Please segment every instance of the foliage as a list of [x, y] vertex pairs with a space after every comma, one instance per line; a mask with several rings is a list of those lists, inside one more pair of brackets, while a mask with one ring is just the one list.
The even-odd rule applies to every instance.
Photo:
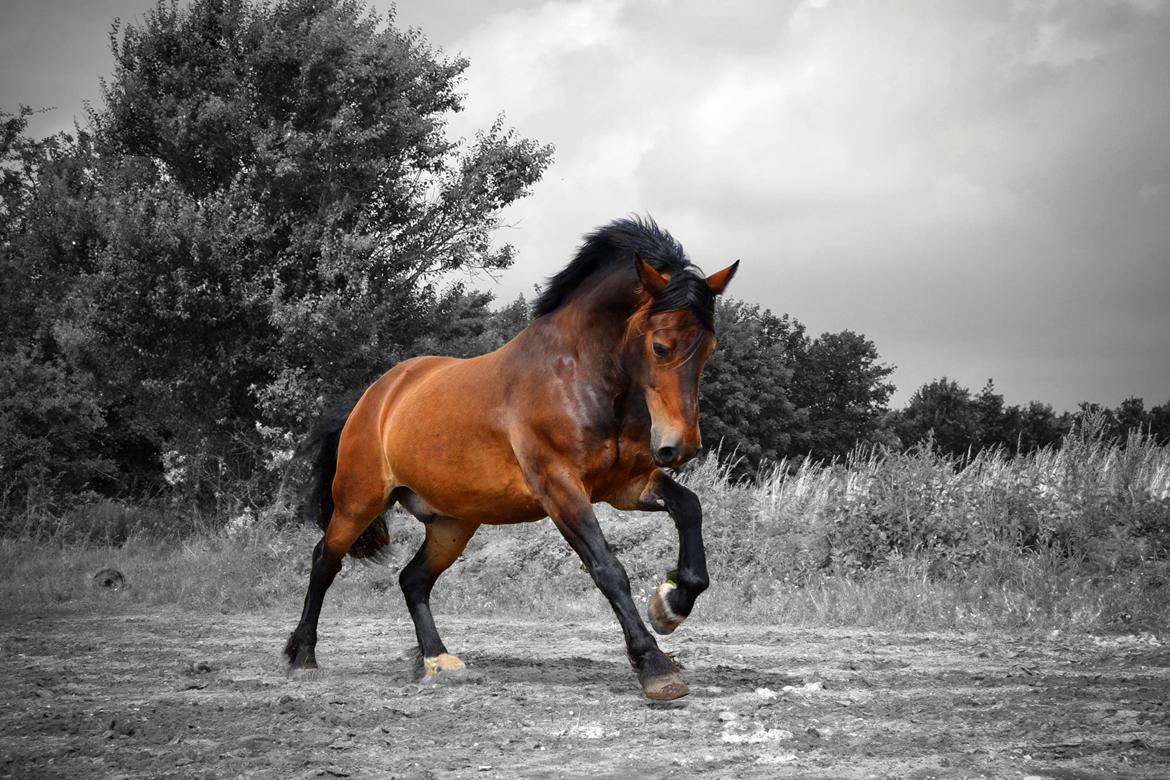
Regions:
[[[202, 473], [248, 473], [271, 460], [330, 396], [364, 384], [399, 360], [438, 342], [444, 352], [495, 341], [488, 295], [466, 292], [453, 276], [508, 267], [514, 250], [492, 240], [501, 209], [525, 194], [550, 161], [550, 148], [516, 136], [498, 121], [468, 142], [447, 139], [444, 119], [462, 105], [457, 83], [468, 62], [438, 56], [417, 31], [402, 32], [353, 0], [194, 0], [188, 7], [165, 1], [111, 37], [116, 69], [104, 88], [104, 108], [91, 111], [89, 130], [37, 142], [23, 137], [28, 111], [3, 116], [3, 292], [13, 314], [3, 325], [5, 384], [25, 388], [0, 411], [4, 431], [21, 441], [69, 426], [77, 435], [58, 439], [60, 452], [31, 448], [2, 464], [5, 484], [27, 483], [29, 463], [65, 465], [71, 485], [136, 484], [136, 473], [161, 486], [164, 459], [215, 460]], [[91, 445], [103, 436], [112, 460], [94, 460]], [[77, 401], [68, 415], [50, 400], [59, 396]], [[216, 490], [205, 479], [192, 496]]]
[[72, 291], [78, 271], [84, 267], [95, 229], [95, 217], [86, 203], [94, 188], [84, 163], [89, 153], [89, 137], [83, 134], [74, 139], [61, 134], [37, 141], [24, 136], [31, 110], [23, 106], [16, 115], [0, 114], [0, 300], [4, 301], [5, 314], [0, 320], [0, 438], [6, 443], [0, 458], [0, 491], [8, 504], [32, 500], [32, 493], [63, 493], [78, 490], [92, 481], [106, 481], [115, 469], [110, 452], [118, 448], [119, 437], [109, 435], [108, 415], [88, 367], [73, 347], [80, 334], [72, 324], [59, 318], [60, 313], [77, 313], [83, 306]]
[[799, 455], [828, 460], [844, 456], [860, 443], [891, 443], [883, 423], [893, 386], [884, 381], [893, 369], [879, 364], [875, 344], [855, 332], [826, 333], [810, 341], [803, 324], [787, 315], [775, 316], [771, 311], [733, 299], [719, 299], [716, 312], [718, 346], [708, 362], [702, 381], [704, 446], [740, 457], [749, 472], [766, 462]]
[[[0, 497], [7, 508], [52, 499], [62, 511], [92, 490], [112, 499], [141, 499], [166, 490], [175, 504], [191, 500], [215, 511], [241, 497], [254, 506], [272, 501], [278, 474], [309, 419], [333, 397], [364, 385], [401, 359], [423, 352], [467, 356], [497, 349], [529, 321], [523, 298], [493, 312], [491, 295], [468, 288], [469, 278], [509, 266], [513, 248], [492, 241], [504, 207], [525, 195], [550, 161], [550, 148], [516, 136], [498, 120], [469, 141], [447, 138], [445, 119], [460, 108], [459, 80], [468, 62], [432, 51], [419, 31], [401, 31], [356, 0], [193, 0], [188, 5], [162, 0], [139, 21], [111, 33], [115, 67], [86, 128], [37, 140], [25, 136], [31, 109], [0, 115], [0, 352]], [[1008, 406], [991, 381], [976, 395], [945, 376], [918, 389], [901, 412], [887, 409], [894, 386], [873, 342], [850, 330], [810, 337], [799, 321], [744, 302], [720, 298], [717, 311], [718, 346], [702, 378], [703, 443], [738, 461], [733, 475], [743, 477], [782, 461], [794, 472], [808, 458], [826, 464], [873, 445], [959, 462], [982, 453], [1036, 453], [1057, 445], [1081, 416], [1098, 414], [1105, 439], [1121, 441], [1135, 429], [1162, 445], [1170, 443], [1170, 402], [1147, 410], [1142, 399], [1127, 398], [1116, 411], [1085, 403], [1076, 415], [1057, 414], [1045, 403]]]
[[[986, 450], [963, 464], [928, 446], [905, 452], [879, 449], [825, 465], [807, 459], [794, 469], [783, 463], [754, 481], [733, 480], [728, 466], [709, 454], [684, 480], [700, 496], [712, 586], [696, 607], [709, 618], [794, 623], [976, 628], [1003, 626], [1097, 631], [1111, 629], [1165, 631], [1170, 612], [1170, 449], [1137, 432], [1123, 445], [1107, 439], [1103, 415], [1085, 419], [1059, 445], [1017, 456]], [[222, 518], [200, 517], [191, 505], [147, 511], [98, 498], [92, 505], [30, 523], [0, 541], [0, 562], [10, 569], [8, 599], [30, 610], [65, 601], [99, 601], [85, 584], [94, 571], [114, 564], [137, 586], [126, 595], [131, 601], [232, 610], [278, 605], [294, 610], [303, 591], [314, 531], [286, 528], [276, 511], [241, 511], [226, 504]], [[473, 610], [478, 614], [609, 614], [607, 606], [551, 523], [484, 528], [436, 591], [436, 610]], [[658, 513], [625, 513], [598, 507], [608, 541], [622, 559], [637, 594], [652, 591], [676, 556], [677, 538]], [[422, 538], [422, 526], [407, 516], [390, 517], [390, 568], [351, 564], [329, 594], [334, 603], [356, 600], [358, 609], [380, 607]], [[207, 578], [209, 567], [226, 575]]]
[[819, 459], [843, 457], [860, 444], [890, 444], [894, 441], [885, 428], [884, 421], [888, 401], [895, 387], [886, 380], [894, 369], [880, 363], [875, 344], [860, 334], [848, 330], [838, 333], [825, 333], [796, 353], [792, 398], [807, 420], [807, 429], [799, 443], [798, 451]]
[[804, 327], [787, 316], [778, 317], [758, 306], [731, 299], [718, 299], [716, 309], [718, 346], [709, 359], [701, 379], [703, 445], [708, 449], [732, 452], [755, 465], [766, 459], [777, 460], [792, 451], [793, 433], [803, 426], [788, 395], [795, 352], [802, 348]]
[[964, 458], [984, 450], [999, 449], [1011, 453], [1028, 453], [1055, 445], [1081, 420], [1092, 417], [1104, 437], [1124, 443], [1132, 431], [1142, 432], [1161, 445], [1170, 444], [1170, 402], [1147, 411], [1141, 398], [1127, 398], [1115, 411], [1094, 403], [1081, 403], [1078, 413], [1057, 415], [1050, 405], [1035, 401], [1023, 406], [1007, 406], [990, 378], [978, 395], [972, 396], [969, 390], [944, 377], [924, 384], [912, 395], [906, 407], [891, 418], [891, 425], [903, 446], [914, 446], [926, 443], [952, 457]]
[[930, 438], [934, 445], [943, 452], [956, 457], [962, 457], [972, 446], [972, 436], [977, 430], [977, 413], [968, 390], [952, 380], [944, 377], [924, 385], [913, 393], [905, 409], [899, 417], [897, 427], [900, 439], [905, 443], [920, 442]]

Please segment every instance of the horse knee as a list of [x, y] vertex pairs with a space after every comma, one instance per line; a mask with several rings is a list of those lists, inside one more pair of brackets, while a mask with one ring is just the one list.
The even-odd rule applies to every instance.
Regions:
[[694, 492], [681, 487], [673, 503], [672, 514], [677, 524], [681, 527], [699, 527], [702, 523], [702, 506], [698, 497]]

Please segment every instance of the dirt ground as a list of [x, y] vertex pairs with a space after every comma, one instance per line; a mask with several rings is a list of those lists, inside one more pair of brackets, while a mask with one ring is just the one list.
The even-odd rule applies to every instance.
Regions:
[[510, 777], [809, 776], [832, 777], [1164, 777], [1170, 774], [1170, 649], [1151, 637], [1031, 636], [798, 629], [691, 623], [661, 643], [687, 666], [693, 692], [677, 703], [653, 704], [642, 698], [620, 644], [617, 624], [438, 617], [449, 647], [469, 664], [465, 674], [436, 684], [414, 682], [402, 651], [413, 643], [413, 630], [405, 618], [346, 615], [326, 611], [318, 651], [322, 670], [298, 679], [286, 679], [278, 653], [290, 628], [290, 616], [271, 613], [224, 615], [164, 611], [1, 618], [5, 705], [0, 712], [0, 775], [21, 777]]

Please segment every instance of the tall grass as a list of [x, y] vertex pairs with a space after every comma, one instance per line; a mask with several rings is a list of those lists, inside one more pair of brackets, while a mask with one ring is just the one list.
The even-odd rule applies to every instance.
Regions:
[[[861, 449], [839, 463], [778, 464], [753, 480], [732, 480], [728, 466], [712, 455], [681, 477], [702, 498], [712, 586], [696, 609], [706, 619], [802, 624], [940, 628], [1010, 627], [1164, 631], [1170, 619], [1170, 450], [1135, 432], [1124, 443], [1105, 438], [1102, 426], [1089, 417], [1058, 446], [1013, 458], [993, 450], [958, 462], [926, 446], [906, 453]], [[0, 562], [7, 574], [1, 586], [7, 603], [35, 610], [54, 605], [125, 603], [233, 611], [275, 607], [293, 616], [299, 608], [316, 531], [288, 523], [288, 507], [238, 508], [221, 518], [183, 515], [179, 508], [118, 507], [106, 502], [91, 512], [48, 518], [0, 540]], [[484, 528], [435, 590], [435, 611], [597, 617], [609, 612], [577, 560], [547, 520], [537, 524]], [[625, 564], [636, 592], [647, 593], [675, 563], [678, 537], [664, 514], [626, 513], [598, 507], [608, 539]], [[335, 609], [398, 610], [397, 572], [421, 540], [420, 526], [407, 516], [389, 518], [393, 541], [388, 568], [349, 563], [328, 597]], [[92, 587], [92, 573], [108, 566], [123, 571], [131, 587], [115, 596]]]

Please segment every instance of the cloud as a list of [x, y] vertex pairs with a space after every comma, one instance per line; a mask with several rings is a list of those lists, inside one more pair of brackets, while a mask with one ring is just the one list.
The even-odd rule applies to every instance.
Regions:
[[[620, 215], [649, 212], [680, 238], [698, 263], [712, 270], [742, 258], [732, 294], [796, 316], [816, 332], [855, 329], [875, 340], [884, 359], [897, 365], [898, 402], [925, 380], [945, 374], [977, 387], [992, 375], [1011, 400], [1045, 399], [1066, 407], [1085, 397], [1115, 404], [1130, 392], [1160, 403], [1170, 392], [1170, 122], [1170, 3], [1165, 0], [982, 0], [964, 3], [911, 2], [707, 0], [399, 0], [398, 24], [417, 24], [449, 53], [469, 56], [466, 111], [452, 118], [452, 132], [469, 137], [503, 112], [522, 134], [557, 145], [556, 160], [531, 197], [510, 208], [502, 238], [517, 245], [518, 261], [496, 288], [504, 299], [524, 291], [565, 264], [583, 233]], [[47, 99], [63, 109], [33, 118], [37, 133], [69, 128], [83, 98], [96, 98], [95, 75], [112, 67], [103, 32], [111, 17], [139, 18], [148, 0], [94, 0], [76, 13], [59, 12], [67, 2], [18, 0], [6, 17], [0, 85], [8, 106]]]
[[[535, 194], [509, 213], [519, 228], [504, 235], [521, 250], [517, 267], [502, 280], [507, 297], [563, 265], [583, 231], [631, 211], [648, 211], [684, 241], [696, 261], [714, 268], [738, 256], [745, 261], [732, 293], [798, 316], [814, 330], [858, 329], [876, 340], [884, 358], [899, 365], [900, 398], [931, 377], [947, 374], [979, 386], [990, 374], [1024, 400], [1034, 396], [1068, 406], [1089, 395], [1116, 402], [1126, 392], [1170, 393], [1170, 370], [1138, 370], [1169, 337], [1170, 235], [1162, 223], [1170, 205], [1170, 102], [1163, 96], [1170, 55], [1165, 30], [1170, 13], [1164, 2], [797, 3], [611, 2], [554, 2], [498, 15], [453, 46], [471, 58], [467, 110], [456, 130], [485, 126], [501, 108], [522, 133], [556, 144], [557, 159]], [[1052, 361], [1052, 374], [1019, 381], [1036, 362]], [[1132, 354], [1130, 372], [1119, 371], [1117, 345]], [[1078, 346], [1062, 365], [1055, 356], [1069, 343]], [[1128, 375], [1151, 385], [1126, 386]]]

